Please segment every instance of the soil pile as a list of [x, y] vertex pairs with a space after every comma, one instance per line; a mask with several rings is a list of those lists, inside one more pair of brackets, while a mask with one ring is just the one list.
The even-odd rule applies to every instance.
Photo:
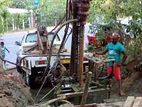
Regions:
[[142, 77], [141, 79], [142, 75], [142, 56], [139, 56], [137, 57], [133, 60], [128, 63], [126, 67], [127, 76], [128, 77], [123, 80], [123, 85], [124, 91], [129, 93], [132, 94], [134, 93], [135, 95], [139, 94], [140, 96], [142, 93], [142, 87], [141, 82], [142, 84]]
[[15, 70], [13, 71], [8, 72], [8, 74], [4, 74], [3, 72], [0, 72], [0, 107], [25, 107], [29, 104], [32, 104], [33, 101], [30, 93], [29, 88], [26, 87], [26, 86], [20, 77], [20, 76]]

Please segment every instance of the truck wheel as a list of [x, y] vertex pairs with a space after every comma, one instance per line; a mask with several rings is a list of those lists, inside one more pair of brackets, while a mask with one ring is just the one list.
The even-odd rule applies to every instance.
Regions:
[[[23, 73], [23, 71], [21, 67], [16, 65], [16, 68], [19, 73]], [[19, 58], [17, 58], [16, 63], [17, 64], [19, 64]]]
[[26, 74], [26, 82], [28, 86], [32, 89], [36, 88], [35, 87], [35, 76], [31, 74], [30, 76], [27, 72]]

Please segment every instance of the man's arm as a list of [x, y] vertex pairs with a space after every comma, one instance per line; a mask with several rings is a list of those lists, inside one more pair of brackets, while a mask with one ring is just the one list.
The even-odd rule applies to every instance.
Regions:
[[122, 64], [123, 66], [127, 58], [127, 56], [125, 52], [122, 52], [123, 57], [122, 60]]
[[109, 51], [106, 49], [103, 51], [96, 52], [93, 54], [103, 55], [107, 53]]
[[9, 54], [9, 52], [10, 52], [5, 46], [5, 48]]

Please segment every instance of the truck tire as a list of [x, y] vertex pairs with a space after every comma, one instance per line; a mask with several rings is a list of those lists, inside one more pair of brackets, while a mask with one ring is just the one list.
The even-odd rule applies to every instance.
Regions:
[[19, 66], [17, 66], [17, 63], [18, 65], [20, 60], [21, 59], [17, 58], [16, 63], [16, 68], [19, 73], [23, 73], [23, 71], [21, 67]]
[[35, 76], [31, 74], [30, 76], [27, 72], [26, 74], [26, 82], [28, 86], [32, 89], [36, 88], [35, 87]]

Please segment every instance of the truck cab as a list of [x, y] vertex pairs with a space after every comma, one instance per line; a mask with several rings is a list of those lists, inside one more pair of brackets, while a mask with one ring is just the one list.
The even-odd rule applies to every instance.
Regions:
[[[35, 78], [38, 76], [41, 76], [44, 72], [46, 68], [47, 64], [47, 60], [49, 56], [47, 55], [39, 54], [38, 56], [38, 51], [36, 54], [30, 53], [32, 52], [27, 50], [29, 50], [33, 47], [36, 46], [38, 39], [37, 33], [35, 32], [29, 32], [25, 35], [24, 35], [21, 41], [22, 42], [17, 42], [16, 40], [15, 44], [19, 46], [19, 50], [17, 56], [17, 65], [21, 65], [20, 66], [16, 66], [18, 72], [22, 74], [24, 79], [26, 83], [27, 84], [32, 88], [33, 88], [36, 81], [35, 82]], [[59, 35], [57, 35], [54, 41], [53, 46], [55, 48], [58, 50], [61, 44], [61, 39]], [[70, 57], [67, 58], [63, 56], [61, 59], [63, 60], [61, 60], [63, 64], [69, 64], [70, 62]], [[54, 64], [54, 63], [57, 59], [57, 57], [55, 56], [51, 56], [50, 66], [51, 68]], [[49, 45], [50, 45], [53, 38], [54, 33], [49, 33], [48, 36], [48, 41]], [[24, 69], [27, 68], [29, 69]]]

